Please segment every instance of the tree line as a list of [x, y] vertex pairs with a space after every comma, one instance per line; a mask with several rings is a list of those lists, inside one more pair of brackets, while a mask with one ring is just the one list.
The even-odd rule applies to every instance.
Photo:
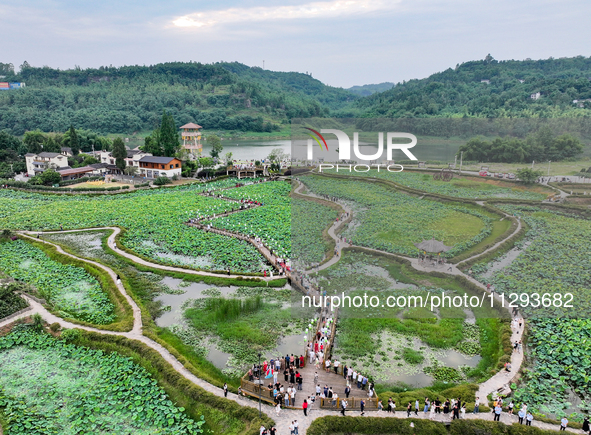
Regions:
[[572, 159], [582, 153], [584, 146], [578, 138], [570, 134], [564, 134], [557, 136], [550, 127], [543, 127], [537, 133], [529, 135], [523, 139], [512, 137], [498, 137], [492, 140], [487, 140], [481, 137], [472, 138], [465, 144], [460, 146], [458, 156], [462, 154], [464, 159], [482, 162], [520, 163], [536, 161], [556, 161]]

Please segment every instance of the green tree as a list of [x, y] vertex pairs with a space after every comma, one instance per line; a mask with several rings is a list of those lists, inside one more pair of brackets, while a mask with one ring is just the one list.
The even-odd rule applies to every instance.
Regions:
[[113, 140], [113, 148], [112, 155], [116, 159], [115, 163], [118, 168], [122, 171], [126, 168], [125, 158], [127, 157], [127, 151], [125, 145], [123, 141], [119, 136]]
[[100, 163], [98, 159], [91, 155], [88, 155], [84, 154], [83, 157], [82, 166], [87, 166], [93, 164]]
[[144, 152], [152, 154], [154, 156], [163, 156], [163, 151], [160, 145], [159, 140], [159, 129], [153, 131], [151, 135], [145, 137], [144, 144], [141, 148]]
[[229, 152], [225, 154], [225, 160], [227, 165], [230, 165], [232, 162], [233, 153], [231, 152]]
[[44, 171], [44, 172], [40, 174], [40, 179], [43, 185], [49, 185], [58, 184], [61, 180], [61, 176], [58, 172], [51, 168]]
[[27, 171], [26, 167], [26, 163], [23, 161], [18, 161], [13, 163], [13, 171], [16, 173], [22, 173]]
[[216, 135], [207, 135], [207, 143], [211, 145], [212, 148], [210, 152], [211, 157], [216, 158], [218, 158], [223, 148], [221, 141], [221, 139]]
[[43, 145], [43, 151], [48, 152], [59, 153], [61, 152], [61, 148], [57, 142], [50, 136], [48, 137], [47, 137]]
[[530, 168], [524, 168], [516, 170], [516, 173], [519, 180], [525, 184], [531, 184], [535, 182], [538, 178], [542, 176], [542, 172], [540, 171], [534, 170]]
[[99, 136], [101, 137], [98, 137], [96, 147], [101, 150], [106, 151], [111, 151], [112, 147], [112, 141], [108, 138], [103, 136]]
[[27, 131], [24, 135], [23, 142], [27, 149], [27, 152], [37, 154], [43, 151], [43, 145], [45, 141], [45, 137], [43, 133], [37, 129], [33, 131]]
[[0, 163], [0, 179], [7, 179], [12, 178], [15, 176], [15, 172], [11, 169], [11, 165], [7, 163], [3, 162], [4, 163]]
[[281, 163], [281, 162], [289, 157], [287, 154], [285, 154], [281, 148], [274, 148], [271, 152], [267, 157], [267, 158], [270, 162]]
[[177, 152], [180, 147], [179, 133], [177, 129], [172, 115], [167, 114], [164, 110], [162, 117], [159, 134], [159, 144], [164, 156], [169, 157], [173, 157]]
[[138, 170], [139, 169], [135, 166], [127, 166], [124, 170], [124, 172], [126, 175], [133, 176], [137, 174]]
[[213, 158], [207, 157], [198, 158], [199, 166], [204, 169], [207, 174], [211, 173], [213, 168], [215, 164]]
[[22, 144], [20, 140], [16, 137], [11, 135], [5, 131], [0, 131], [0, 150], [11, 150], [18, 151]]
[[80, 152], [80, 142], [76, 131], [73, 126], [70, 126], [70, 127], [68, 131], [64, 137], [64, 142], [66, 146], [71, 148], [73, 154], [76, 155]]

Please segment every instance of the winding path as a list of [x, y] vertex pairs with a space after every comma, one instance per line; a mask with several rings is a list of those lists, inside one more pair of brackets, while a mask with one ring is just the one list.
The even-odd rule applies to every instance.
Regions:
[[[511, 357], [512, 372], [508, 372], [501, 370], [479, 386], [477, 394], [482, 404], [486, 401], [489, 394], [502, 391], [505, 393], [510, 390], [509, 385], [519, 371], [523, 362], [523, 353], [514, 351]], [[339, 255], [334, 257], [329, 261], [319, 266], [316, 270], [323, 270], [335, 264], [340, 259], [342, 249], [353, 247], [410, 261], [412, 267], [421, 272], [430, 272], [434, 271], [434, 267], [429, 267], [427, 262], [421, 262], [418, 258], [413, 258], [376, 249], [358, 246], [342, 242], [339, 237], [335, 235], [335, 230], [340, 226], [341, 221], [333, 223], [328, 232], [335, 241]], [[458, 267], [459, 264], [481, 256], [495, 249], [507, 240], [515, 235], [521, 228], [521, 220], [518, 218], [518, 226], [513, 232], [497, 243], [480, 254], [476, 254], [461, 262], [456, 265], [448, 265], [449, 268], [444, 268], [438, 271], [451, 275], [463, 277], [483, 290], [489, 293], [491, 292], [481, 283], [470, 276], [463, 273]], [[522, 335], [526, 325], [523, 323], [521, 329], [513, 329], [511, 339], [512, 343], [521, 340]], [[317, 195], [309, 193], [307, 194], [300, 193], [304, 185], [298, 180], [295, 181], [299, 184], [295, 191], [298, 195], [329, 201]], [[346, 206], [347, 211], [352, 214], [350, 207]], [[494, 295], [498, 303], [502, 301]], [[507, 306], [507, 310], [511, 313], [511, 309]], [[506, 217], [510, 217], [506, 213]]]
[[[64, 252], [59, 246], [41, 239], [43, 238], [38, 239], [32, 236], [39, 234], [57, 234], [109, 230], [113, 231], [107, 240], [108, 246], [118, 254], [131, 260], [136, 263], [153, 268], [167, 271], [184, 273], [203, 276], [235, 278], [241, 277], [244, 278], [257, 278], [264, 281], [270, 281], [279, 277], [267, 277], [246, 275], [234, 274], [229, 274], [222, 272], [212, 272], [171, 266], [150, 262], [128, 252], [123, 250], [119, 249], [116, 243], [116, 237], [122, 230], [118, 227], [95, 227], [97, 228], [77, 229], [73, 230], [41, 232], [35, 231], [19, 231], [18, 233], [36, 241], [40, 241], [59, 248], [59, 252], [63, 253], [73, 258], [80, 259]], [[100, 264], [92, 262], [92, 264]]]
[[[223, 390], [197, 377], [188, 370], [165, 348], [142, 334], [142, 326], [141, 311], [126, 291], [122, 284], [117, 283], [115, 272], [103, 264], [67, 253], [58, 245], [42, 239], [37, 239], [30, 235], [38, 232], [19, 232], [23, 236], [55, 247], [62, 254], [77, 260], [85, 262], [106, 271], [116, 284], [118, 289], [132, 307], [134, 320], [132, 330], [128, 332], [118, 332], [99, 329], [68, 322], [51, 313], [36, 301], [23, 295], [32, 309], [13, 318], [0, 322], [0, 328], [12, 323], [16, 320], [38, 314], [48, 323], [58, 322], [64, 328], [76, 328], [101, 334], [124, 336], [129, 339], [138, 340], [156, 351], [180, 374], [186, 379], [207, 391], [221, 397], [223, 396]], [[262, 404], [262, 411], [276, 422], [279, 435], [287, 435], [289, 431], [288, 427], [294, 419], [298, 419], [301, 432], [304, 435], [312, 420], [327, 415], [335, 415], [334, 411], [317, 409], [313, 406], [309, 410], [309, 414], [306, 418], [300, 410], [283, 410], [277, 415], [274, 409], [268, 405]], [[115, 239], [121, 230], [117, 227], [103, 227], [77, 230], [47, 232], [43, 234], [104, 230], [113, 230], [112, 234], [108, 237], [108, 246], [117, 253], [137, 263], [162, 270], [208, 276], [228, 276], [218, 273], [199, 271], [152, 263], [117, 248]], [[509, 382], [511, 375], [500, 372], [481, 385], [479, 392], [481, 401], [485, 400], [486, 395]], [[341, 220], [332, 225], [328, 233], [335, 241], [339, 255], [322, 265], [322, 269], [329, 267], [338, 261], [343, 248], [353, 245], [342, 243], [334, 231], [342, 224]], [[228, 392], [228, 398], [243, 406], [251, 406], [256, 407], [257, 403]], [[433, 271], [419, 263], [418, 259], [409, 258], [398, 255], [386, 253], [393, 256], [409, 260], [416, 270]], [[404, 413], [399, 412], [394, 416], [385, 412], [366, 412], [366, 416], [406, 418]], [[486, 289], [483, 285], [453, 266], [450, 274], [463, 276], [480, 287]], [[466, 414], [466, 419], [477, 419], [492, 420], [492, 413]], [[515, 372], [519, 370], [523, 355], [514, 353], [512, 359]], [[532, 425], [544, 429], [557, 430], [557, 425], [535, 421]], [[517, 422], [517, 417], [503, 413], [500, 420], [506, 423]], [[447, 416], [439, 415], [434, 421], [450, 421]], [[427, 414], [420, 412], [416, 418], [428, 418]], [[355, 410], [348, 415], [359, 415]], [[242, 275], [230, 275], [231, 279]], [[516, 331], [519, 339], [522, 331]], [[370, 250], [384, 254], [384, 251]], [[577, 432], [569, 428], [570, 432]]]

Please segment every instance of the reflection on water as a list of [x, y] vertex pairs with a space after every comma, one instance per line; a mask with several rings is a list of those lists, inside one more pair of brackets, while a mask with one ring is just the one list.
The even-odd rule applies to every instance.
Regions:
[[[458, 369], [462, 366], [476, 367], [481, 360], [481, 356], [467, 356], [452, 349], [436, 349], [430, 347], [418, 338], [405, 336], [401, 334], [389, 332], [384, 332], [380, 334], [382, 345], [381, 349], [377, 349], [378, 352], [385, 352], [385, 355], [375, 354], [375, 361], [367, 361], [362, 358], [352, 361], [341, 353], [337, 337], [333, 353], [345, 364], [349, 365], [355, 369], [372, 375], [377, 383], [394, 384], [404, 384], [414, 388], [420, 388], [430, 386], [434, 379], [423, 372], [424, 368], [432, 365], [433, 361], [437, 361], [438, 365]], [[410, 348], [422, 353], [424, 357], [423, 363], [412, 365], [404, 361], [398, 352], [405, 348]]]
[[174, 290], [184, 290], [183, 294], [161, 294], [154, 300], [162, 302], [163, 306], [171, 306], [170, 311], [165, 311], [155, 321], [158, 327], [168, 327], [177, 324], [183, 324], [183, 315], [181, 307], [188, 299], [198, 299], [208, 296], [203, 294], [203, 290], [215, 288], [219, 290], [224, 297], [235, 291], [238, 287], [234, 286], [224, 287], [214, 287], [209, 284], [201, 282], [194, 282], [186, 287], [178, 287], [183, 280], [166, 276], [160, 283]]
[[[291, 153], [291, 140], [223, 140], [222, 142], [223, 148], [222, 155], [231, 152], [233, 160], [243, 160], [264, 159], [270, 154], [273, 149], [280, 148], [286, 155]], [[204, 142], [202, 155], [206, 156], [210, 156], [211, 146]]]
[[[188, 300], [208, 297], [206, 290], [216, 290], [220, 292], [219, 294], [226, 297], [238, 290], [238, 286], [217, 287], [201, 282], [186, 283], [187, 285], [179, 286], [183, 280], [171, 277], [165, 277], [160, 283], [175, 291], [180, 290], [185, 292], [181, 294], [160, 294], [155, 301], [161, 301], [164, 306], [170, 306], [170, 311], [164, 311], [156, 320], [156, 324], [160, 327], [169, 327], [173, 325], [184, 325], [183, 310], [183, 304]], [[277, 347], [271, 351], [266, 351], [261, 358], [264, 360], [292, 354], [297, 355], [305, 354], [305, 343], [303, 334], [296, 334], [279, 338]], [[218, 348], [214, 340], [210, 340], [204, 337], [203, 344], [207, 352], [207, 359], [220, 369], [225, 369], [232, 354], [223, 351]], [[283, 304], [283, 308], [290, 308], [291, 304], [287, 302]]]

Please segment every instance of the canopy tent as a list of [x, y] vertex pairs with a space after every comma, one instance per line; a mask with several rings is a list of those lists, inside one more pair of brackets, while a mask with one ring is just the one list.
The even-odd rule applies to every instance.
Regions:
[[442, 242], [438, 241], [434, 239], [428, 240], [424, 240], [420, 243], [413, 244], [419, 249], [427, 252], [434, 253], [444, 252], [449, 251], [452, 247], [444, 245]]

